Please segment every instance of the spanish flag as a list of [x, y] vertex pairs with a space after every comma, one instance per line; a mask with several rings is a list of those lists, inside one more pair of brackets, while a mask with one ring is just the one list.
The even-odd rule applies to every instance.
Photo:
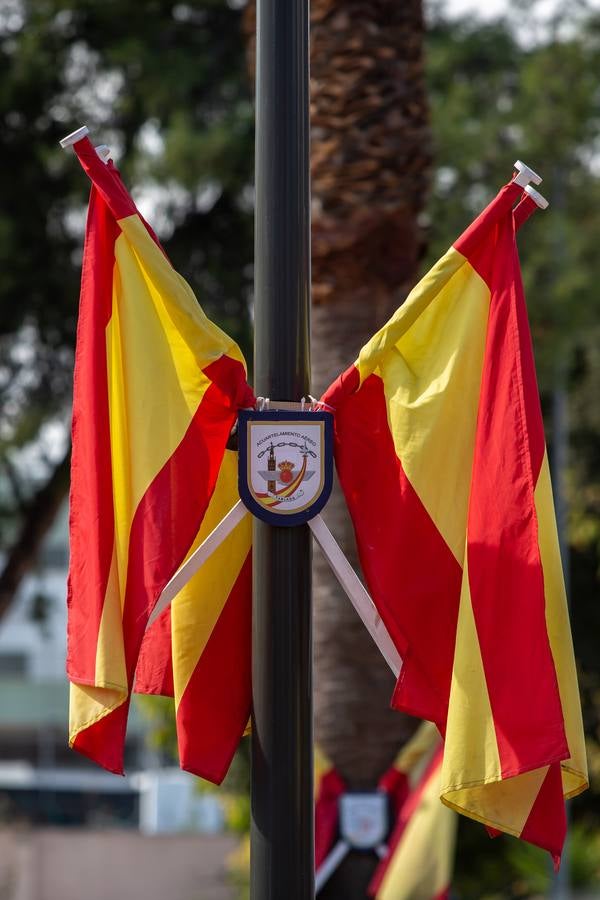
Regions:
[[397, 813], [394, 827], [388, 841], [388, 852], [379, 865], [369, 886], [368, 894], [378, 900], [441, 900], [449, 897], [453, 869], [457, 826], [457, 815], [440, 801], [440, 780], [443, 755], [443, 745], [437, 729], [430, 723], [424, 722], [407, 745], [400, 751], [390, 772], [404, 773], [407, 783], [407, 793]]
[[372, 596], [404, 662], [392, 700], [393, 706], [436, 723], [445, 738], [441, 793], [444, 803], [496, 830], [522, 837], [559, 857], [565, 835], [564, 797], [575, 796], [588, 785], [576, 672], [559, 553], [541, 411], [515, 237], [516, 227], [528, 216], [534, 203], [510, 182], [420, 282], [389, 321], [362, 349], [358, 359], [329, 389], [322, 399], [335, 410], [336, 465], [355, 528], [361, 564]]
[[[379, 900], [440, 900], [448, 896], [452, 874], [456, 837], [457, 815], [439, 801], [443, 746], [438, 730], [432, 723], [423, 722], [409, 741], [399, 752], [393, 764], [379, 780], [378, 790], [388, 795], [392, 822], [389, 836], [386, 841], [387, 849], [376, 869], [368, 889], [368, 895]], [[338, 831], [338, 804], [346, 789], [345, 782], [323, 753], [316, 747], [315, 752], [315, 865], [317, 872], [334, 846]]]
[[248, 521], [242, 522], [230, 537], [225, 566], [222, 547], [145, 635], [147, 620], [163, 588], [185, 558], [237, 500], [234, 453], [224, 450], [239, 407], [254, 405], [239, 347], [205, 316], [188, 284], [176, 273], [122, 183], [114, 165], [103, 163], [86, 137], [73, 146], [92, 183], [85, 239], [74, 379], [67, 671], [71, 684], [69, 744], [111, 771], [122, 773], [127, 714], [138, 662], [138, 689], [175, 694], [182, 765], [216, 782], [223, 777], [248, 719], [250, 702], [250, 537]]

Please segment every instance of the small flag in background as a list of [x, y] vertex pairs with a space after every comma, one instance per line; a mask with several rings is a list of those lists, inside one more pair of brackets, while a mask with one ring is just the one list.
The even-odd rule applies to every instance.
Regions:
[[424, 722], [407, 745], [401, 750], [390, 772], [406, 774], [408, 792], [399, 810], [389, 841], [389, 850], [376, 871], [369, 888], [369, 895], [379, 900], [441, 900], [448, 897], [452, 878], [456, 842], [457, 816], [451, 809], [440, 803], [440, 782], [443, 753], [442, 741], [434, 725]]
[[[254, 403], [239, 347], [204, 315], [187, 283], [175, 272], [124, 187], [112, 162], [105, 166], [86, 137], [73, 146], [92, 183], [84, 252], [74, 383], [67, 672], [71, 682], [70, 745], [110, 770], [121, 774], [128, 707], [148, 618], [162, 589], [192, 549], [237, 500], [232, 453], [224, 462], [225, 447], [239, 408]], [[215, 782], [223, 777], [248, 719], [250, 706], [250, 535], [248, 522], [242, 522], [229, 538], [227, 564], [218, 568], [220, 550], [149, 631], [146, 639], [153, 652], [142, 652], [137, 689], [175, 694], [182, 764]], [[197, 718], [189, 713], [193, 702]]]
[[523, 190], [513, 182], [506, 187], [415, 288], [387, 324], [362, 348], [358, 360], [328, 390], [322, 400], [335, 410], [336, 466], [354, 524], [361, 562], [370, 592], [404, 662], [392, 705], [436, 723], [445, 738], [441, 794], [446, 804], [496, 830], [519, 836], [560, 856], [565, 832], [564, 796], [574, 796], [588, 786], [579, 697], [554, 516], [542, 419], [514, 231], [532, 209], [533, 201], [521, 198]]
[[[440, 900], [448, 895], [452, 874], [457, 822], [457, 815], [439, 801], [442, 754], [442, 742], [436, 726], [423, 722], [413, 737], [402, 749], [391, 766], [379, 781], [378, 790], [388, 794], [392, 819], [391, 833], [387, 841], [388, 851], [377, 867], [368, 890], [369, 895], [377, 900]], [[338, 829], [338, 803], [345, 790], [345, 783], [337, 771], [317, 748], [315, 754], [315, 865], [317, 872], [335, 845]]]

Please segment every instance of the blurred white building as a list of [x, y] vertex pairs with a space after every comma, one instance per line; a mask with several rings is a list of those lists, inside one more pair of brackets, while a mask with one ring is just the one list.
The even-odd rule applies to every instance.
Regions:
[[24, 821], [36, 824], [140, 827], [145, 833], [157, 834], [184, 831], [217, 831], [223, 827], [223, 815], [217, 797], [198, 793], [196, 779], [180, 770], [160, 768], [160, 760], [145, 743], [146, 724], [134, 701], [130, 710], [125, 760], [128, 777], [122, 778], [106, 772], [77, 753], [68, 749], [68, 684], [65, 672], [66, 642], [66, 579], [68, 564], [67, 513], [65, 509], [50, 534], [35, 570], [26, 578], [8, 613], [0, 623], [0, 822]]

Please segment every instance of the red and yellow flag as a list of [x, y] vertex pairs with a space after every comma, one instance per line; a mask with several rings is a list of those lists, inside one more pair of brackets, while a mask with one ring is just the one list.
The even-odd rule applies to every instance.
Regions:
[[[386, 841], [387, 851], [376, 869], [368, 889], [369, 896], [382, 900], [412, 900], [417, 897], [427, 900], [440, 900], [448, 896], [452, 874], [456, 836], [457, 815], [439, 800], [443, 743], [434, 724], [424, 722], [406, 745], [400, 751], [393, 764], [379, 780], [378, 790], [388, 795], [392, 822], [390, 834]], [[345, 782], [322, 752], [315, 749], [315, 867], [317, 872], [335, 845], [338, 832], [338, 803], [346, 788]]]
[[511, 182], [412, 291], [387, 324], [362, 348], [358, 360], [328, 390], [322, 399], [335, 409], [336, 466], [353, 520], [361, 562], [372, 597], [402, 657], [403, 666], [393, 698], [395, 707], [435, 722], [446, 737], [441, 792], [445, 803], [495, 829], [521, 837], [560, 855], [565, 832], [564, 797], [574, 796], [588, 786], [580, 707], [534, 363], [514, 232], [530, 211], [528, 198], [513, 212], [523, 190]]
[[[233, 454], [223, 453], [239, 407], [254, 405], [243, 358], [237, 345], [205, 316], [188, 284], [171, 266], [153, 234], [140, 215], [112, 163], [105, 166], [86, 137], [73, 146], [92, 183], [84, 252], [74, 383], [67, 672], [71, 682], [70, 745], [112, 771], [121, 773], [128, 707], [148, 618], [162, 589], [184, 559], [237, 500]], [[138, 689], [175, 693], [182, 765], [214, 781], [222, 779], [248, 719], [250, 704], [250, 530], [244, 520], [229, 538], [227, 566], [217, 552], [149, 631], [145, 639], [157, 652], [143, 652], [138, 673]]]
[[388, 842], [388, 852], [379, 865], [369, 886], [369, 895], [379, 900], [442, 900], [449, 896], [453, 869], [457, 826], [457, 815], [440, 801], [440, 782], [443, 753], [443, 745], [437, 729], [430, 723], [422, 723], [412, 739], [399, 753], [392, 770], [405, 775], [407, 783], [407, 793], [397, 813], [395, 824]]

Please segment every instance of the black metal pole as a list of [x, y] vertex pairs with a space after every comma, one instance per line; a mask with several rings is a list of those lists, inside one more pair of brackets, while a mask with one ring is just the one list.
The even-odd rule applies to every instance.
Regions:
[[[253, 555], [253, 715], [252, 760], [251, 900], [311, 900], [314, 896], [312, 737], [311, 546], [308, 526], [274, 527], [254, 520]], [[310, 224], [308, 68], [308, 0], [257, 0], [256, 100], [255, 327], [255, 392], [275, 400], [299, 400], [309, 392]]]

